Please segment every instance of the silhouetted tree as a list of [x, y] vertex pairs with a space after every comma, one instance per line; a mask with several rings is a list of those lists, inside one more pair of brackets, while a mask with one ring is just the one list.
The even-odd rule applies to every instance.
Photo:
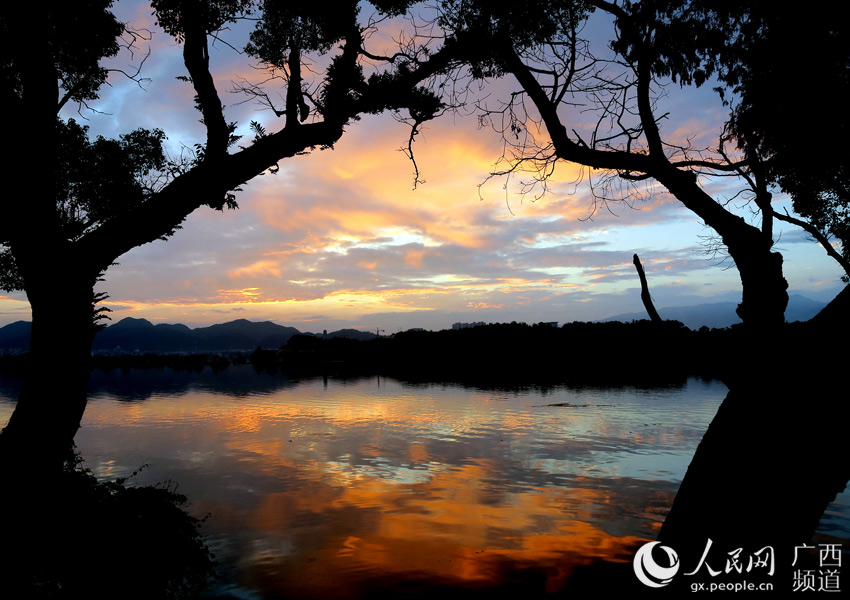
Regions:
[[[718, 3], [663, 0], [644, 2], [589, 0], [582, 2], [523, 2], [509, 7], [488, 2], [448, 1], [442, 4], [441, 24], [476, 40], [467, 56], [474, 79], [510, 75], [520, 87], [499, 105], [490, 97], [480, 104], [481, 119], [504, 133], [508, 166], [500, 175], [523, 173], [543, 187], [561, 160], [589, 167], [598, 205], [622, 201], [630, 202], [644, 194], [638, 182], [655, 180], [717, 233], [720, 240], [716, 247], [730, 254], [740, 274], [744, 294], [737, 313], [753, 330], [782, 325], [788, 298], [781, 254], [774, 249], [773, 220], [780, 216], [771, 209], [771, 187], [777, 184], [794, 195], [795, 205], [809, 221], [786, 219], [815, 230], [841, 237], [846, 217], [842, 160], [827, 139], [795, 169], [786, 168], [808, 144], [800, 144], [782, 128], [795, 101], [790, 97], [779, 102], [790, 109], [785, 113], [757, 121], [754, 115], [762, 115], [756, 104], [773, 102], [773, 88], [753, 74], [769, 63], [776, 78], [788, 68], [781, 55], [769, 55], [760, 37], [766, 21], [776, 31], [770, 34], [771, 44], [787, 43], [788, 38], [776, 24], [789, 16], [773, 17], [772, 7], [753, 2], [715, 8]], [[697, 148], [662, 131], [667, 114], [659, 109], [664, 83], [700, 86], [714, 77], [719, 77], [725, 100], [737, 99], [726, 127], [718, 135], [717, 148]], [[755, 225], [729, 208], [728, 198], [715, 198], [705, 190], [720, 177], [739, 177], [741, 191], [760, 218]], [[591, 12], [604, 13], [615, 27], [607, 46], [582, 38], [583, 28]], [[845, 47], [828, 68], [843, 82], [827, 86], [846, 87], [847, 53]], [[828, 29], [810, 30], [796, 21], [798, 47]], [[733, 140], [747, 150], [742, 153], [726, 147]], [[817, 198], [806, 211], [802, 197]], [[536, 138], [534, 125], [546, 130]], [[817, 157], [831, 157], [820, 164]]]
[[[718, 79], [725, 85], [718, 90], [732, 109], [727, 131], [746, 158], [751, 187], [769, 198], [769, 191], [776, 188], [792, 196], [794, 210], [806, 220], [773, 211], [775, 217], [801, 226], [820, 242], [850, 276], [850, 173], [845, 155], [837, 148], [850, 129], [850, 117], [846, 108], [850, 100], [850, 29], [844, 23], [826, 18], [816, 9], [803, 11], [789, 5], [774, 6], [758, 2], [746, 2], [720, 6], [716, 3], [700, 2], [687, 7], [687, 19], [699, 27], [704, 62], [716, 68]], [[787, 83], [789, 73], [806, 74], [802, 93], [777, 93]], [[769, 213], [769, 202], [761, 203]], [[838, 251], [831, 243], [837, 241]]]
[[[244, 0], [155, 0], [152, 4], [159, 25], [180, 43], [187, 74], [207, 135], [189, 160], [168, 161], [162, 150], [162, 131], [139, 129], [113, 139], [89, 139], [86, 128], [59, 116], [63, 106], [95, 100], [108, 74], [100, 61], [115, 54], [134, 35], [109, 12], [110, 0], [47, 4], [37, 15], [23, 3], [7, 3], [0, 13], [0, 100], [8, 120], [7, 139], [14, 140], [15, 150], [5, 160], [7, 188], [0, 228], [0, 282], [5, 290], [24, 289], [32, 308], [31, 368], [15, 411], [2, 436], [2, 444], [24, 456], [59, 456], [77, 430], [84, 410], [88, 361], [97, 313], [93, 285], [118, 257], [137, 246], [172, 235], [188, 215], [203, 205], [218, 209], [237, 206], [234, 192], [247, 181], [268, 170], [276, 171], [279, 161], [320, 148], [332, 147], [358, 115], [398, 109], [415, 126], [433, 117], [442, 105], [422, 83], [448, 64], [447, 49], [431, 52], [410, 43], [390, 58], [367, 52], [365, 40], [385, 17], [402, 15], [409, 2], [393, 0], [372, 2], [376, 15], [360, 15], [360, 3], [354, 0], [332, 3], [287, 3]], [[255, 140], [237, 148], [234, 123], [228, 121], [213, 77], [209, 41], [213, 35], [250, 12], [257, 23], [244, 49], [274, 75], [270, 80], [286, 100], [281, 108], [271, 103], [272, 90], [245, 84], [243, 92], [266, 103], [282, 123], [274, 132], [254, 124]], [[318, 75], [304, 61], [308, 55], [321, 56], [328, 66]], [[39, 364], [50, 362], [50, 374], [38, 373]], [[367, 74], [364, 57], [375, 67]]]
[[[726, 552], [740, 546], [775, 544], [783, 569], [789, 568], [793, 546], [809, 540], [826, 505], [845, 485], [850, 474], [836, 418], [843, 404], [833, 392], [843, 386], [843, 348], [848, 332], [847, 305], [850, 287], [841, 292], [820, 318], [796, 329], [784, 324], [788, 297], [781, 256], [774, 247], [773, 219], [772, 192], [777, 188], [789, 193], [804, 220], [794, 219], [828, 247], [827, 233], [845, 241], [848, 212], [846, 156], [837, 149], [846, 121], [849, 57], [846, 24], [807, 7], [813, 13], [799, 19], [799, 7], [782, 8], [759, 2], [725, 3], [673, 0], [494, 3], [461, 0], [444, 2], [440, 23], [477, 41], [466, 56], [474, 79], [508, 76], [518, 84], [501, 105], [488, 96], [479, 106], [482, 120], [502, 132], [506, 146], [504, 175], [523, 173], [543, 187], [561, 160], [589, 167], [596, 201], [602, 204], [641, 197], [637, 183], [654, 179], [716, 232], [740, 274], [744, 296], [738, 310], [746, 335], [722, 352], [732, 368], [726, 381], [731, 390], [700, 446], [661, 533], [662, 538], [687, 551], [688, 562], [702, 551], [709, 536]], [[664, 131], [662, 104], [666, 87], [708, 84], [716, 85], [731, 112], [714, 148], [699, 148]], [[735, 177], [756, 218], [754, 223], [730, 209], [727, 198], [715, 198], [706, 190], [721, 177]], [[600, 49], [581, 35], [589, 14], [611, 23], [612, 37]], [[828, 120], [821, 131], [811, 135], [808, 119], [822, 119], [824, 114], [837, 121], [834, 138]], [[806, 473], [803, 480], [787, 480], [792, 473]], [[811, 94], [811, 100], [797, 102], [800, 94]], [[836, 96], [823, 98], [822, 87]]]
[[[835, 149], [849, 127], [846, 106], [850, 99], [850, 35], [846, 26], [824, 18], [816, 11], [801, 12], [788, 4], [778, 7], [758, 2], [722, 4], [700, 0], [655, 0], [623, 3], [623, 13], [638, 26], [631, 31], [652, 31], [661, 67], [658, 72], [682, 83], [700, 85], [713, 75], [722, 102], [731, 109], [721, 140], [719, 153], [725, 158], [724, 144], [732, 141], [743, 158], [734, 169], [746, 184], [753, 202], [763, 219], [763, 231], [769, 232], [771, 217], [798, 225], [812, 235], [850, 276], [850, 208], [850, 177], [843, 154]], [[817, 86], [817, 93], [777, 93], [787, 81], [788, 73], [806, 73], [806, 81]], [[773, 210], [772, 193], [778, 189], [790, 195], [799, 218]], [[638, 52], [640, 44], [628, 34], [619, 37], [616, 48], [628, 56]]]

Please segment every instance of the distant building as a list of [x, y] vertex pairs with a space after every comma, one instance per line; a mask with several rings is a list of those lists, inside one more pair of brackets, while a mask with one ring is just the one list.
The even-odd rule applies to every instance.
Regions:
[[452, 330], [457, 330], [488, 325], [484, 322], [477, 322], [467, 323], [457, 322], [452, 325]]

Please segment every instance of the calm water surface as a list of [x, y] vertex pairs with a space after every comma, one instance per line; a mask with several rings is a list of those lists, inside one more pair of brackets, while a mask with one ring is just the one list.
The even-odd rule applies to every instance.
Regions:
[[[172, 480], [191, 501], [190, 513], [210, 516], [204, 527], [220, 565], [221, 579], [216, 595], [244, 598], [369, 596], [375, 591], [443, 585], [468, 588], [507, 586], [520, 581], [542, 592], [558, 592], [578, 569], [598, 561], [630, 563], [636, 546], [656, 534], [701, 437], [727, 391], [721, 383], [690, 379], [685, 386], [666, 388], [480, 390], [447, 384], [409, 385], [386, 378], [290, 380], [233, 368], [220, 375], [131, 373], [98, 374], [77, 444], [87, 466], [100, 478], [125, 477], [147, 464], [134, 480], [141, 484]], [[833, 505], [820, 527], [847, 539], [846, 499]], [[13, 405], [2, 402], [0, 416], [4, 423]]]

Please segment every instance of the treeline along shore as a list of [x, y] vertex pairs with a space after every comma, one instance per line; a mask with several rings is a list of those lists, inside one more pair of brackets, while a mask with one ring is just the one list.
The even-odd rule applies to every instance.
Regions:
[[[455, 381], [473, 384], [508, 385], [571, 383], [610, 385], [657, 385], [680, 382], [690, 376], [722, 379], [734, 376], [733, 365], [741, 365], [741, 357], [736, 355], [743, 332], [739, 327], [691, 330], [677, 321], [634, 321], [597, 323], [575, 322], [556, 327], [545, 323], [531, 325], [523, 323], [493, 324], [454, 330], [433, 331], [415, 330], [364, 339], [343, 335], [294, 334], [279, 347], [258, 346], [252, 350], [172, 353], [138, 352], [97, 354], [92, 357], [92, 368], [100, 370], [154, 368], [195, 371], [211, 368], [215, 373], [235, 364], [251, 364], [257, 372], [284, 373], [293, 377], [326, 375], [337, 376], [385, 375], [412, 381]], [[8, 375], [21, 373], [30, 359], [27, 352], [0, 357], [0, 371]], [[786, 325], [789, 348], [800, 329], [797, 323]], [[49, 365], [33, 365], [49, 372]]]

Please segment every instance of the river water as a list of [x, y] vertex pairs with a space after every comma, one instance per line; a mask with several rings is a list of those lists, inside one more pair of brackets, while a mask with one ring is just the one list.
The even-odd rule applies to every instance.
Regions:
[[[90, 403], [76, 441], [86, 466], [102, 479], [124, 478], [145, 465], [132, 481], [142, 484], [168, 481], [191, 500], [190, 513], [208, 516], [203, 529], [219, 563], [220, 578], [211, 594], [230, 598], [354, 598], [431, 589], [521, 589], [542, 594], [562, 591], [579, 572], [598, 563], [630, 564], [636, 548], [656, 535], [696, 447], [727, 390], [720, 382], [695, 379], [668, 388], [571, 388], [475, 389], [453, 384], [408, 384], [381, 377], [342, 380], [322, 378], [296, 381], [235, 366], [217, 374], [147, 371], [99, 373], [94, 377]], [[850, 516], [845, 492], [826, 512], [820, 530], [831, 538], [850, 540]], [[4, 423], [14, 404], [0, 401], [0, 416]]]

